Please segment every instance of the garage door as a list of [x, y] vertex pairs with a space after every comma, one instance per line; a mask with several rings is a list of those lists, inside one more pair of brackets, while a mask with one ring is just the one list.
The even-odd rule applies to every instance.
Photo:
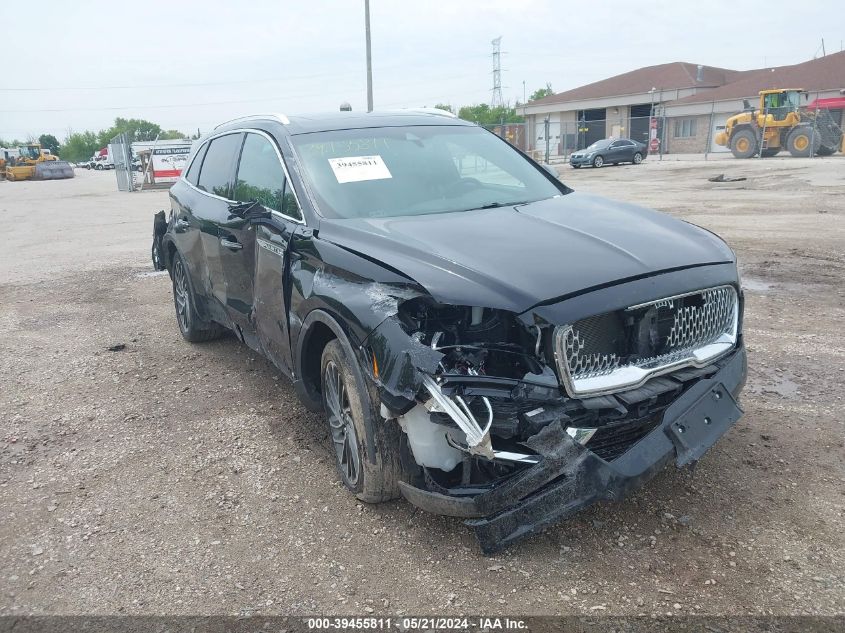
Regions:
[[[548, 130], [549, 152], [550, 156], [556, 156], [560, 154], [560, 122], [550, 121]], [[534, 146], [535, 150], [544, 156], [546, 148], [546, 136], [545, 123], [543, 119], [537, 119], [536, 125], [536, 129]]]
[[713, 120], [709, 152], [713, 153], [728, 152], [731, 150], [726, 146], [721, 146], [716, 144], [715, 139], [717, 133], [724, 131], [727, 118], [731, 115], [725, 114], [713, 114]]

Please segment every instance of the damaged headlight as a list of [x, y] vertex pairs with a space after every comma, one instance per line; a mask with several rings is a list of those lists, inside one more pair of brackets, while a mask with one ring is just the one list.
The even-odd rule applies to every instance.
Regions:
[[481, 307], [438, 304], [423, 298], [416, 298], [402, 303], [399, 308], [399, 317], [404, 329], [420, 343], [442, 353], [440, 372], [468, 375], [486, 375], [521, 379], [526, 373], [543, 373], [539, 356], [541, 352], [536, 328], [528, 327], [509, 312]]
[[[535, 458], [518, 453], [494, 450], [490, 434], [496, 418], [498, 424], [519, 424], [519, 411], [509, 399], [515, 381], [552, 379], [556, 389], [557, 383], [553, 373], [543, 362], [540, 329], [519, 319], [512, 313], [490, 308], [439, 304], [427, 298], [419, 297], [400, 303], [398, 316], [402, 329], [416, 343], [439, 355], [437, 370], [419, 372], [420, 390], [417, 394], [417, 406], [400, 418], [419, 464], [447, 470], [455, 464], [455, 449], [490, 459], [531, 462]], [[420, 423], [425, 418], [434, 429]]]

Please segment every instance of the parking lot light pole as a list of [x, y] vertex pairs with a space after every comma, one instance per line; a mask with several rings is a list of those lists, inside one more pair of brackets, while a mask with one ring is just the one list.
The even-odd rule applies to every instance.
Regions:
[[366, 57], [367, 75], [367, 111], [372, 113], [373, 107], [372, 71], [371, 46], [371, 38], [370, 17], [369, 0], [364, 0], [365, 18]]

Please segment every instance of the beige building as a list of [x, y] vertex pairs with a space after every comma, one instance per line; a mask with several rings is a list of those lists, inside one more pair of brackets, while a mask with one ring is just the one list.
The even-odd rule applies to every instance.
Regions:
[[[527, 121], [528, 150], [542, 157], [548, 147], [550, 156], [563, 156], [603, 138], [622, 136], [648, 143], [651, 113], [657, 118], [657, 134], [664, 153], [695, 153], [729, 151], [713, 142], [713, 137], [725, 124], [727, 118], [743, 109], [743, 99], [757, 102], [759, 90], [770, 88], [803, 88], [809, 91], [811, 99], [839, 96], [845, 87], [845, 51], [796, 65], [741, 71], [677, 62], [642, 68], [528, 103], [517, 109]], [[832, 112], [841, 122], [843, 114], [841, 110]]]

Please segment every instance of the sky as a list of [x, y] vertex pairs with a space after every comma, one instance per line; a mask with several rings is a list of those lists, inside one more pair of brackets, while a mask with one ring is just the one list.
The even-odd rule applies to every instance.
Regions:
[[[69, 132], [109, 128], [115, 117], [142, 118], [188, 133], [205, 132], [221, 121], [252, 113], [336, 110], [341, 102], [348, 101], [356, 111], [366, 109], [366, 89], [363, 0], [290, 0], [94, 2], [87, 0], [0, 1], [4, 59], [0, 80], [0, 139], [24, 138], [50, 132], [63, 141]], [[645, 0], [640, 7], [629, 1], [574, 2], [570, 0], [371, 0], [374, 103], [375, 109], [432, 106], [439, 102], [459, 106], [491, 101], [493, 38], [502, 36], [503, 97], [512, 103], [538, 88], [549, 82], [558, 92], [641, 67], [676, 61], [742, 69], [798, 63], [820, 55], [822, 38], [828, 53], [839, 51], [845, 38], [845, 14], [840, 0], [812, 0], [796, 5], [792, 0], [692, 1]]]

